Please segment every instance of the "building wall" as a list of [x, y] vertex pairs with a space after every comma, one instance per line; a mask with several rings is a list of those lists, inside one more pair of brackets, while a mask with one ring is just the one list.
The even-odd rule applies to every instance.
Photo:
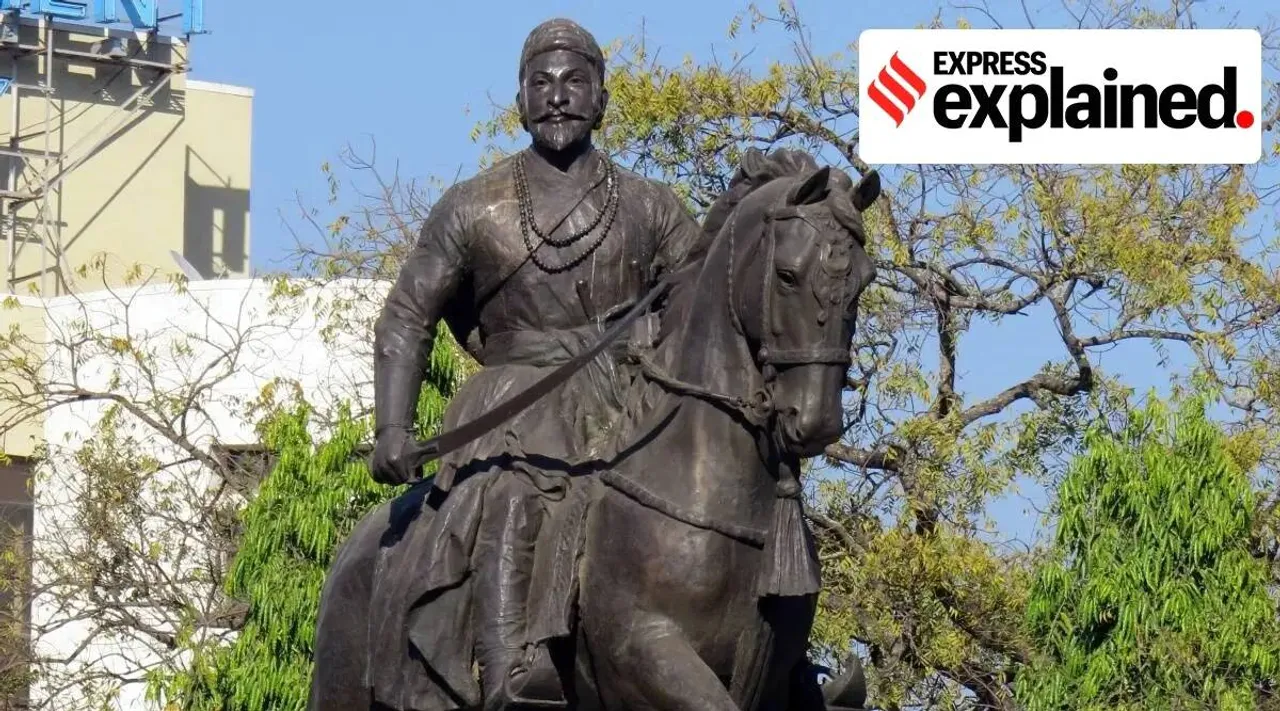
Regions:
[[[249, 236], [248, 227], [252, 90], [191, 81], [185, 74], [190, 48], [180, 40], [160, 36], [140, 45], [135, 33], [53, 24], [53, 62], [48, 61], [48, 29], [35, 19], [21, 25], [19, 48], [0, 46], [0, 73], [15, 77], [14, 85], [0, 100], [0, 143], [24, 152], [22, 176], [6, 187], [17, 194], [38, 188], [41, 176], [65, 172], [65, 177], [45, 199], [18, 204], [14, 261], [10, 262], [9, 230], [3, 230], [0, 263], [17, 277], [13, 290], [24, 294], [34, 284], [47, 296], [103, 287], [99, 267], [77, 278], [76, 271], [109, 253], [106, 285], [126, 284], [133, 264], [175, 275], [179, 270], [169, 251], [181, 253], [208, 278], [222, 272], [232, 277], [248, 275]], [[131, 41], [126, 49], [136, 66], [91, 59], [105, 37]], [[62, 252], [62, 279], [53, 276], [58, 260], [48, 251]], [[51, 101], [37, 87], [49, 76]], [[41, 250], [38, 241], [43, 233], [53, 250]], [[133, 99], [159, 85], [148, 101]]]
[[185, 81], [187, 104], [183, 128], [184, 144], [183, 189], [184, 204], [183, 245], [177, 250], [206, 276], [222, 273], [235, 277], [249, 276], [249, 230], [252, 112], [252, 90], [240, 87], [189, 80]]
[[[0, 293], [53, 296], [138, 284], [140, 280], [159, 284], [182, 272], [170, 252], [180, 254], [204, 276], [247, 277], [250, 273], [249, 209], [253, 90], [192, 80], [183, 71], [190, 59], [188, 46], [179, 39], [159, 37], [142, 46], [133, 32], [27, 20], [20, 28], [18, 47], [0, 44], [0, 74], [14, 77], [14, 83], [0, 99], [0, 149], [24, 152], [24, 157], [0, 156], [0, 194], [28, 192], [40, 186], [40, 175], [66, 175], [44, 200], [28, 201], [0, 200]], [[40, 441], [42, 417], [12, 422], [16, 409], [9, 396], [14, 385], [0, 372], [0, 452], [27, 457]], [[156, 67], [113, 64], [81, 57], [109, 38], [132, 41], [126, 52]], [[24, 308], [0, 309], [0, 335], [15, 325], [37, 340], [43, 317]], [[131, 97], [146, 90], [171, 68], [170, 79], [147, 102], [131, 102]], [[50, 98], [35, 89], [46, 79], [46, 66], [52, 67]], [[46, 38], [51, 27], [56, 54], [49, 64]], [[7, 224], [12, 209], [13, 230]]]
[[[298, 384], [322, 412], [345, 400], [367, 408], [371, 403], [370, 333], [348, 328], [326, 330], [334, 304], [371, 304], [367, 290], [382, 287], [363, 282], [337, 282], [279, 300], [271, 296], [277, 288], [263, 280], [240, 279], [194, 282], [186, 293], [165, 285], [51, 298], [44, 303], [45, 330], [69, 336], [68, 344], [51, 347], [47, 372], [50, 381], [76, 381], [88, 392], [119, 394], [154, 414], [165, 407], [156, 396], [191, 397], [191, 407], [180, 428], [185, 438], [200, 451], [257, 443], [248, 406], [275, 378]], [[79, 709], [89, 698], [82, 688], [61, 685], [58, 675], [86, 677], [106, 669], [127, 679], [140, 680], [144, 667], [173, 658], [173, 654], [147, 635], [107, 629], [115, 618], [98, 602], [63, 592], [37, 596], [31, 614], [38, 653], [57, 658], [84, 647], [73, 664], [58, 668], [56, 676], [32, 689], [36, 704], [57, 695], [57, 709]], [[53, 445], [48, 464], [38, 468], [34, 490], [34, 535], [38, 586], [58, 583], [55, 561], [76, 558], [77, 545], [84, 544], [85, 488], [92, 477], [82, 466], [85, 449], [101, 436], [94, 432], [112, 402], [94, 397], [57, 406], [45, 420], [43, 439]], [[140, 497], [157, 520], [134, 522], [126, 531], [144, 531], [147, 544], [157, 544], [157, 564], [175, 578], [206, 563], [199, 528], [172, 523], [196, 520], [218, 483], [203, 466], [190, 463], [161, 467], [147, 477]], [[135, 418], [125, 418], [120, 427], [132, 434], [139, 453], [171, 465], [190, 457], [181, 445]], [[118, 335], [156, 355], [148, 369], [133, 367], [130, 356], [84, 346], [68, 347], [77, 334], [90, 332], [107, 341]], [[153, 708], [144, 702], [145, 684], [132, 683], [106, 708], [132, 711]], [[172, 614], [151, 614], [145, 606], [133, 611], [157, 630], [172, 630]], [[211, 598], [208, 591], [194, 585], [183, 595], [192, 602]], [[149, 591], [156, 599], [174, 597], [173, 587]], [[174, 508], [164, 509], [165, 496], [173, 499]]]

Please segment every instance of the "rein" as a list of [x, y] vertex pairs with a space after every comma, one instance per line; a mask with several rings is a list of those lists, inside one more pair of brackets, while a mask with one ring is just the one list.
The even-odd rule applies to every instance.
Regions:
[[[685, 509], [611, 469], [601, 473], [602, 483], [673, 519], [763, 547], [766, 559], [758, 585], [759, 595], [811, 595], [820, 588], [816, 562], [796, 548], [805, 538], [796, 463], [789, 457], [779, 456], [774, 521], [767, 530], [717, 520]], [[823, 346], [795, 349], [776, 348], [772, 297], [778, 222], [792, 218], [808, 222], [801, 206], [784, 205], [770, 209], [764, 214], [766, 253], [761, 298], [761, 345], [756, 354], [764, 382], [747, 397], [728, 394], [675, 378], [655, 363], [647, 352], [633, 353], [644, 376], [670, 392], [694, 397], [735, 410], [756, 430], [765, 430], [775, 423], [778, 412], [773, 395], [779, 366], [821, 364], [850, 365], [851, 357], [848, 348]], [[511, 419], [568, 380], [624, 334], [683, 275], [684, 269], [668, 274], [603, 334], [591, 349], [582, 352], [512, 398], [466, 424], [424, 441], [411, 441], [403, 455], [416, 469], [481, 437]], [[728, 303], [735, 331], [747, 338], [736, 304], [734, 285], [735, 232], [738, 215], [736, 210], [729, 223]], [[768, 438], [775, 451], [782, 449], [775, 437]]]
[[[757, 429], [767, 428], [777, 414], [773, 394], [778, 366], [802, 365], [823, 363], [848, 365], [852, 362], [847, 348], [820, 347], [805, 349], [779, 349], [773, 347], [772, 311], [773, 263], [776, 250], [776, 225], [780, 220], [795, 219], [807, 220], [799, 206], [783, 206], [770, 209], [764, 216], [768, 254], [762, 288], [761, 331], [763, 342], [756, 356], [762, 368], [764, 383], [747, 397], [726, 394], [680, 380], [666, 373], [643, 352], [636, 356], [645, 376], [672, 392], [691, 396], [729, 407]], [[404, 455], [415, 470], [478, 439], [519, 414], [573, 376], [618, 339], [661, 297], [665, 295], [684, 271], [679, 270], [669, 274], [606, 331], [592, 348], [577, 355], [515, 396], [468, 423], [425, 440], [414, 440], [407, 445]], [[728, 276], [729, 306], [735, 329], [746, 338], [735, 303], [733, 256], [738, 215], [736, 209], [728, 224], [729, 254]], [[798, 496], [798, 483], [792, 479], [779, 481], [779, 496]]]

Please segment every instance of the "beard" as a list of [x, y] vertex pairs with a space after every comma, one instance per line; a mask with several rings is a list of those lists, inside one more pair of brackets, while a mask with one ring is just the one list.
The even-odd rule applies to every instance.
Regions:
[[580, 143], [589, 137], [593, 129], [592, 121], [574, 119], [560, 122], [543, 122], [531, 124], [529, 128], [533, 141], [540, 146], [558, 152]]

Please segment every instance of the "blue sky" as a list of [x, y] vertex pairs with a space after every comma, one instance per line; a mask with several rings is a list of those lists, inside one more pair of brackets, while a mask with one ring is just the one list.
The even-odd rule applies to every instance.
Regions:
[[[473, 172], [482, 147], [468, 139], [476, 120], [488, 116], [492, 102], [506, 102], [514, 96], [518, 53], [529, 29], [552, 16], [569, 16], [587, 26], [602, 43], [644, 31], [651, 48], [670, 61], [755, 49], [751, 61], [761, 64], [792, 52], [780, 33], [748, 34], [732, 43], [726, 33], [731, 16], [747, 7], [745, 0], [561, 0], [474, 2], [279, 0], [252, 3], [205, 0], [208, 34], [194, 38], [192, 78], [248, 86], [255, 89], [252, 192], [252, 262], [258, 270], [274, 271], [294, 244], [280, 217], [297, 220], [296, 194], [320, 206], [328, 193], [319, 166], [336, 161], [346, 143], [365, 146], [376, 137], [380, 164], [398, 163], [406, 176], [451, 178]], [[969, 398], [983, 398], [1034, 372], [1043, 361], [1061, 359], [1061, 346], [1050, 319], [1037, 315], [1003, 327], [977, 326], [965, 338], [959, 372]], [[796, 0], [819, 53], [844, 50], [863, 29], [909, 27], [928, 21], [940, 8], [948, 18], [957, 14], [950, 4], [915, 0], [879, 3], [844, 0]], [[1124, 345], [1100, 357], [1104, 368], [1122, 371], [1139, 390], [1168, 384], [1151, 349], [1141, 345]], [[1197, 15], [1207, 27], [1223, 23], [1228, 7], [1242, 24], [1259, 23], [1271, 3], [1259, 0], [1201, 5]], [[1035, 514], [1021, 501], [1014, 498], [995, 507], [1002, 528], [1024, 538], [1035, 529]], [[1020, 2], [991, 0], [988, 5], [998, 17], [1021, 27], [1023, 15]], [[1038, 26], [1060, 26], [1061, 12], [1048, 10], [1033, 16]], [[760, 3], [767, 12], [777, 6], [768, 0]], [[1058, 8], [1057, 0], [1037, 4]]]

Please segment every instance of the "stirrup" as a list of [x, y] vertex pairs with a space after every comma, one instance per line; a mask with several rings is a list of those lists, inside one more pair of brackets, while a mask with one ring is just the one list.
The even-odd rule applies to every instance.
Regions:
[[532, 645], [524, 659], [513, 667], [503, 686], [503, 697], [509, 709], [566, 709], [568, 705], [558, 673], [553, 664], [545, 647], [541, 645]]

